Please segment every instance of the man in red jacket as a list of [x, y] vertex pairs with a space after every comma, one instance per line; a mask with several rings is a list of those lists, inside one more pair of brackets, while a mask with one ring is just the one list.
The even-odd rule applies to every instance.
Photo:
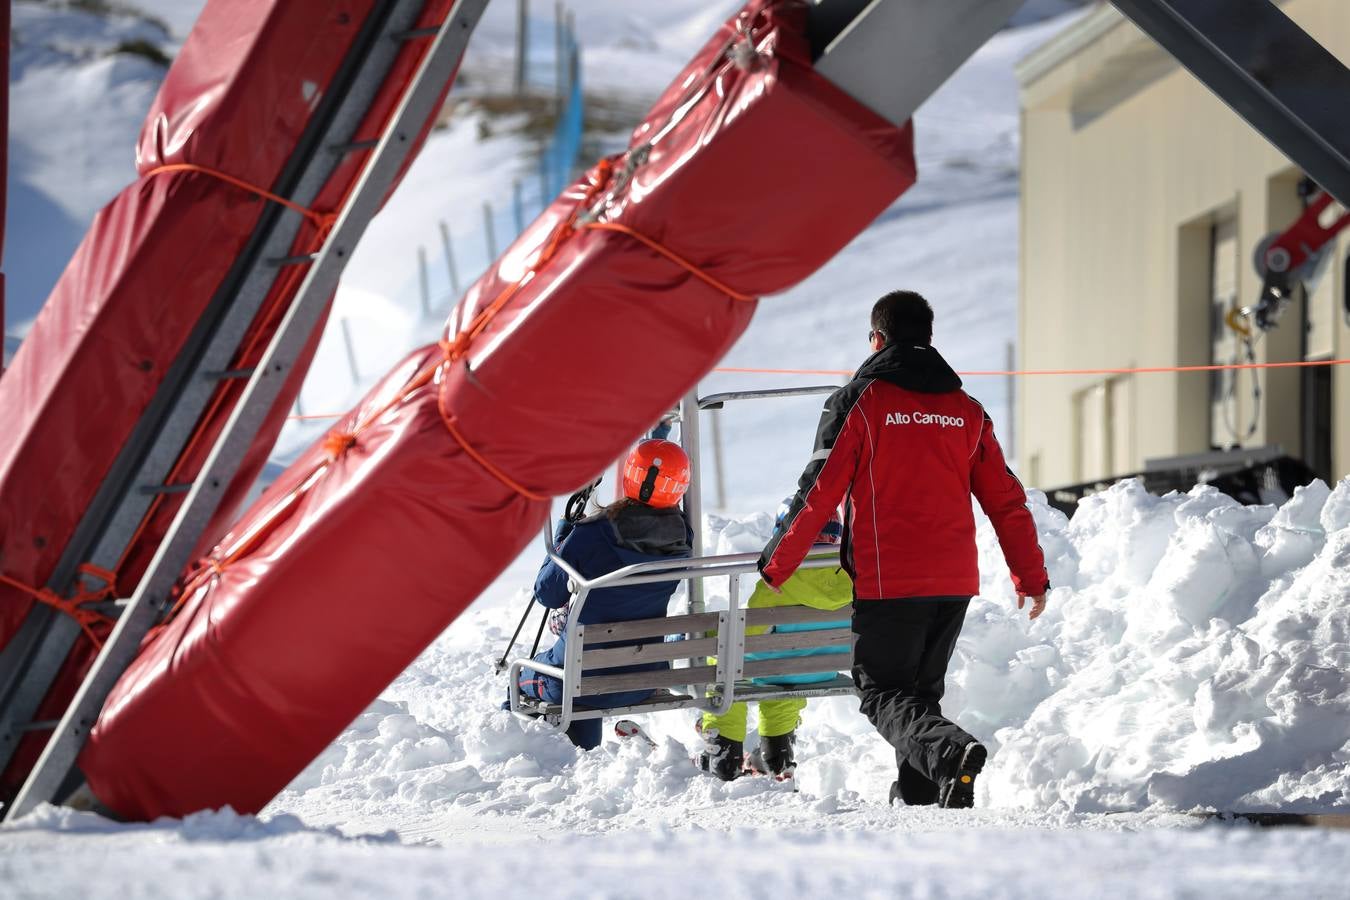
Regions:
[[890, 800], [955, 807], [972, 807], [974, 781], [988, 753], [977, 740], [940, 713], [946, 670], [971, 597], [980, 590], [972, 494], [991, 520], [1011, 571], [1020, 609], [1031, 597], [1031, 620], [1043, 612], [1049, 579], [1023, 487], [1007, 466], [987, 413], [961, 389], [961, 380], [931, 345], [933, 312], [920, 294], [899, 290], [883, 297], [873, 306], [869, 339], [873, 351], [850, 383], [829, 397], [820, 420], [815, 448], [785, 520], [763, 552], [758, 568], [769, 587], [780, 585], [796, 570], [832, 510], [847, 497], [841, 558], [854, 583], [854, 679], [861, 696], [861, 709], [896, 751], [899, 773]]

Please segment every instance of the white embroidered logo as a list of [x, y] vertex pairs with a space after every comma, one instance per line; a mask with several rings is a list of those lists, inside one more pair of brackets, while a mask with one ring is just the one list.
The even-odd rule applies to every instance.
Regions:
[[896, 412], [888, 413], [884, 424], [891, 425], [907, 425], [911, 424], [930, 425], [937, 425], [942, 428], [951, 427], [961, 428], [965, 426], [964, 418], [916, 411], [912, 413]]

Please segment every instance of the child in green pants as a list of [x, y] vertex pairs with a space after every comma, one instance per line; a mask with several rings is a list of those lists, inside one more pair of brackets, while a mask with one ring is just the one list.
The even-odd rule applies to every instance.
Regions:
[[[823, 610], [839, 610], [849, 606], [853, 598], [852, 584], [848, 575], [839, 568], [800, 569], [781, 586], [781, 593], [776, 593], [762, 583], [757, 585], [747, 604], [748, 609], [802, 605]], [[744, 760], [752, 768], [782, 778], [789, 777], [795, 766], [793, 751], [794, 733], [807, 702], [804, 697], [759, 701], [758, 728], [760, 739], [759, 751]], [[700, 758], [702, 768], [729, 782], [743, 772], [743, 745], [747, 733], [748, 703], [737, 701], [725, 715], [703, 714], [700, 728], [706, 747]], [[754, 680], [766, 684], [802, 684], [831, 680], [837, 673], [831, 672], [766, 677]], [[778, 651], [746, 655], [747, 660], [809, 655], [833, 652], [840, 648], [819, 648], [808, 650]], [[842, 536], [842, 523], [837, 512], [822, 530], [816, 542], [838, 544]], [[776, 626], [775, 631], [786, 632], [848, 627], [847, 616], [836, 622]], [[766, 633], [769, 627], [753, 625], [746, 634]], [[779, 510], [780, 523], [790, 502], [790, 497]]]

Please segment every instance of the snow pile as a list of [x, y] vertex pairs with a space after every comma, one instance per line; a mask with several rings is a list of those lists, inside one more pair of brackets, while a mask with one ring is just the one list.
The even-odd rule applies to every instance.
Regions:
[[[1345, 479], [1331, 492], [1320, 481], [1300, 491], [1282, 507], [1243, 507], [1209, 487], [1156, 499], [1130, 481], [1085, 501], [1070, 525], [1041, 517], [1055, 589], [1047, 616], [1027, 633], [1040, 635], [1036, 645], [1008, 644], [1012, 659], [992, 642], [1005, 627], [1007, 591], [986, 592], [975, 604], [955, 679], [965, 690], [964, 718], [1005, 727], [994, 735], [998, 751], [983, 782], [993, 803], [1042, 807], [1058, 803], [1078, 811], [1140, 808], [1155, 803], [1174, 808], [1321, 809], [1350, 804], [1350, 479]], [[1006, 691], [1035, 706], [1024, 717], [980, 676], [989, 670], [1019, 683]]]
[[[1243, 507], [1207, 486], [1158, 499], [1131, 481], [1088, 499], [1071, 523], [1034, 491], [1031, 498], [1054, 587], [1047, 613], [1033, 624], [1018, 610], [992, 527], [978, 515], [982, 580], [951, 666], [945, 708], [994, 751], [984, 777], [974, 823], [1006, 823], [1007, 808], [1030, 808], [1041, 824], [1101, 824], [1096, 814], [1121, 810], [1331, 810], [1350, 802], [1350, 477], [1331, 491], [1317, 482], [1280, 507]], [[404, 838], [514, 840], [527, 833], [595, 832], [687, 825], [692, 815], [706, 827], [883, 828], [944, 826], [946, 819], [897, 819], [883, 801], [894, 774], [893, 754], [860, 713], [852, 696], [812, 701], [799, 732], [797, 794], [758, 778], [723, 784], [700, 773], [689, 759], [698, 751], [693, 710], [638, 717], [659, 746], [609, 737], [599, 750], [584, 754], [541, 723], [522, 723], [499, 709], [506, 685], [492, 666], [525, 603], [536, 559], [527, 554], [500, 582], [517, 589], [492, 592], [464, 615], [267, 810], [350, 830], [397, 828]], [[710, 518], [708, 553], [758, 551], [773, 528], [769, 513]], [[709, 605], [725, 605], [727, 582], [707, 582]]]

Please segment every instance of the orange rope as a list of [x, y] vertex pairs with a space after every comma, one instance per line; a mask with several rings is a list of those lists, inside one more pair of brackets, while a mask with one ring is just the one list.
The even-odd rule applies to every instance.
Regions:
[[[1203, 372], [1256, 369], [1308, 368], [1312, 367], [1350, 365], [1350, 359], [1333, 359], [1328, 360], [1176, 366], [1134, 367], [1087, 369], [1013, 370], [986, 370], [958, 371], [958, 375], [970, 377], [983, 376], [1051, 376]], [[848, 370], [792, 369], [741, 367], [721, 367], [711, 370], [715, 374], [766, 374], [852, 376], [855, 372]]]
[[82, 574], [90, 575], [104, 581], [104, 587], [91, 590], [82, 587], [73, 597], [65, 598], [47, 588], [35, 588], [14, 578], [0, 574], [0, 582], [29, 595], [38, 602], [53, 608], [75, 620], [97, 651], [102, 649], [103, 642], [94, 629], [95, 625], [113, 626], [114, 620], [98, 612], [83, 608], [83, 604], [107, 599], [114, 594], [115, 573], [87, 563], [77, 567]]
[[[1197, 366], [1045, 370], [989, 370], [961, 371], [956, 374], [968, 377], [991, 376], [1042, 376], [1120, 374], [1177, 373], [1259, 369], [1306, 368], [1324, 366], [1350, 365], [1350, 359], [1260, 363], [1203, 365]], [[753, 374], [851, 376], [856, 373], [850, 370], [766, 368], [745, 367], [720, 367], [710, 370], [714, 374]], [[289, 420], [335, 419], [342, 417], [341, 413], [290, 415]]]
[[178, 172], [187, 172], [203, 174], [210, 176], [287, 208], [305, 217], [320, 229], [328, 228], [336, 219], [336, 213], [315, 211], [295, 202], [229, 174], [212, 168], [190, 163], [174, 163], [159, 166], [145, 173], [141, 178], [149, 178], [157, 175]]
[[623, 224], [611, 222], [591, 222], [583, 225], [582, 229], [611, 231], [628, 235], [687, 271], [717, 291], [739, 301], [755, 301], [758, 297], [737, 291], [714, 277], [701, 268], [655, 240]]

